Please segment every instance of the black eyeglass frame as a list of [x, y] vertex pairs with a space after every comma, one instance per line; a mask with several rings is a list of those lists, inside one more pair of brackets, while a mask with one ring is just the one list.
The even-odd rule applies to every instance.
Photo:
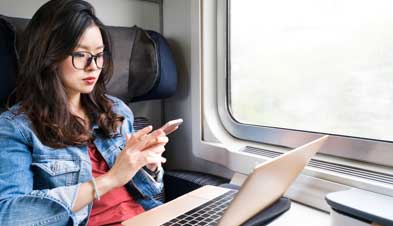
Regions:
[[[70, 54], [72, 58], [72, 64], [75, 69], [80, 70], [84, 70], [88, 67], [89, 67], [93, 60], [94, 58], [94, 61], [98, 69], [103, 69], [105, 65], [106, 58], [109, 57], [109, 53], [106, 51], [100, 52], [94, 55], [92, 53], [85, 51], [75, 51]], [[86, 64], [83, 68], [79, 68], [75, 66], [74, 59], [77, 55], [77, 54], [81, 54], [79, 53], [87, 54], [90, 56]], [[97, 62], [97, 58], [101, 56], [102, 53], [103, 61], [102, 67], [99, 66]]]

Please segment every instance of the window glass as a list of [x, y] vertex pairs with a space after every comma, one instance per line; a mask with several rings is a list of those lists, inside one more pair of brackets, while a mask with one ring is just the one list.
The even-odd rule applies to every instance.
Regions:
[[234, 118], [242, 123], [315, 132], [319, 132], [393, 141], [393, 58], [393, 1], [389, 0], [374, 1], [340, 0], [325, 1], [319, 0], [277, 0], [273, 1], [259, 0], [229, 0], [229, 106]]

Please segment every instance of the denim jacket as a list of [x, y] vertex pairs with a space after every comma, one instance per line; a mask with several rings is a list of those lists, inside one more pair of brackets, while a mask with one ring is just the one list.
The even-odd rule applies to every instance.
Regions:
[[[87, 146], [72, 146], [56, 149], [43, 145], [35, 133], [31, 122], [25, 114], [15, 114], [18, 110], [18, 104], [0, 115], [0, 225], [7, 225], [86, 225], [92, 207], [91, 203], [76, 213], [72, 211], [80, 184], [92, 180], [92, 167], [88, 153]], [[97, 148], [110, 167], [114, 164], [116, 157], [125, 146], [125, 134], [133, 132], [133, 115], [129, 107], [120, 100], [109, 96], [113, 103], [113, 111], [125, 117], [125, 119], [113, 138], [103, 138], [97, 125], [93, 125], [94, 142]], [[161, 204], [152, 197], [161, 192], [163, 187], [162, 180], [162, 172], [155, 181], [148, 173], [141, 169], [136, 174], [125, 186], [137, 202], [141, 204], [146, 210]]]

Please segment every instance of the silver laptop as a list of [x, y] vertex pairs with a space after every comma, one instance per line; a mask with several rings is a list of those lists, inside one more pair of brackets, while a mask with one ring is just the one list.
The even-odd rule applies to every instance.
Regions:
[[178, 198], [123, 222], [122, 225], [133, 226], [142, 225], [147, 226], [168, 225], [203, 225], [236, 226], [240, 225], [264, 209], [272, 204], [284, 194], [312, 157], [321, 147], [326, 141], [328, 137], [327, 135], [299, 147], [275, 158], [256, 166], [252, 173], [248, 176], [238, 192], [230, 189], [213, 186], [204, 186]]

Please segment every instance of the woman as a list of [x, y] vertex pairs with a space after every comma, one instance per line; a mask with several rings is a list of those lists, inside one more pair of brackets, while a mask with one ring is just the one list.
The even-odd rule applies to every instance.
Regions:
[[162, 130], [152, 131], [151, 125], [133, 134], [133, 115], [128, 106], [118, 99], [105, 94], [105, 84], [110, 78], [112, 73], [111, 46], [109, 36], [100, 20], [96, 18], [93, 7], [88, 3], [81, 0], [52, 0], [43, 5], [35, 14], [29, 23], [24, 34], [24, 42], [20, 50], [20, 65], [16, 92], [18, 103], [0, 116], [0, 213], [1, 225], [100, 225], [117, 224], [159, 204], [153, 197], [162, 190], [162, 173], [161, 164], [166, 160], [161, 156], [168, 139]]

